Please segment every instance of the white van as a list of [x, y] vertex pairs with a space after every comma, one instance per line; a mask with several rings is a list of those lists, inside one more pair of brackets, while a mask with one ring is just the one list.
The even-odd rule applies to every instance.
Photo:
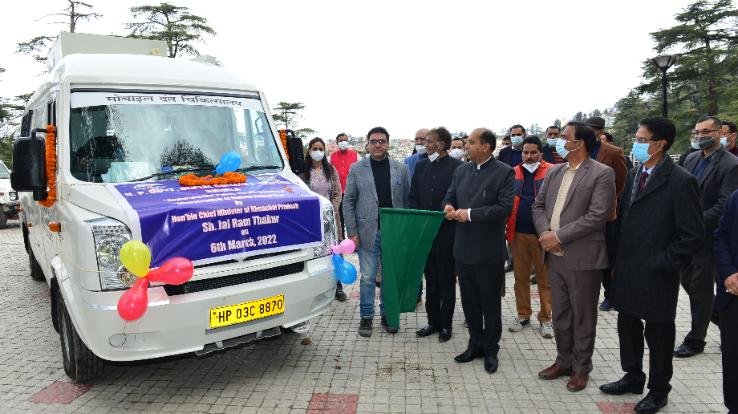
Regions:
[[[21, 225], [33, 280], [45, 280], [51, 289], [51, 319], [60, 336], [65, 372], [80, 383], [101, 374], [105, 361], [133, 361], [193, 352], [202, 354], [278, 334], [285, 328], [303, 327], [307, 321], [330, 309], [336, 283], [328, 248], [335, 243], [335, 225], [331, 203], [311, 192], [291, 170], [289, 163], [303, 156], [297, 152], [288, 160], [262, 92], [217, 66], [159, 56], [165, 45], [156, 42], [63, 33], [52, 55], [51, 71], [29, 102], [23, 118], [21, 138], [15, 141], [11, 180], [22, 201]], [[127, 323], [117, 313], [117, 301], [136, 279], [119, 263], [119, 249], [130, 239], [142, 240], [151, 248], [154, 268], [173, 256], [185, 256], [196, 264], [193, 278], [181, 286], [153, 284], [148, 289], [148, 309], [140, 319]], [[242, 156], [239, 171], [247, 176], [246, 184], [185, 187], [177, 179], [185, 173], [211, 174], [221, 155], [233, 150]], [[99, 45], [115, 54], [95, 53]]]
[[9, 219], [13, 219], [17, 217], [18, 213], [19, 201], [18, 202], [17, 192], [12, 190], [10, 183], [10, 172], [6, 165], [0, 160], [0, 228], [4, 227]]

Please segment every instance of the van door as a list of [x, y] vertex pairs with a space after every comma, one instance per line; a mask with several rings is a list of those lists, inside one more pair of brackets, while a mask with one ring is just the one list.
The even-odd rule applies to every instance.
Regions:
[[[61, 233], [56, 231], [52, 231], [49, 224], [53, 222], [59, 222], [60, 218], [58, 212], [59, 207], [56, 203], [48, 208], [39, 206], [41, 215], [41, 222], [40, 231], [44, 245], [43, 248], [44, 251], [42, 267], [47, 275], [51, 275], [51, 260], [60, 253]], [[47, 125], [57, 125], [56, 106], [56, 102], [53, 100], [46, 105], [45, 118], [40, 118], [41, 124], [39, 127], [43, 128]], [[58, 183], [58, 172], [59, 168], [57, 166], [57, 171], [54, 178]], [[59, 139], [57, 138], [56, 152], [58, 155]], [[57, 137], [62, 131], [57, 130]]]

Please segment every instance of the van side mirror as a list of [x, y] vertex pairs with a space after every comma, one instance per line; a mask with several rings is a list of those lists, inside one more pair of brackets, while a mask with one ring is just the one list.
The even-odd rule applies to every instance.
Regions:
[[290, 168], [297, 175], [301, 175], [305, 168], [304, 150], [302, 140], [295, 135], [294, 131], [287, 129], [285, 132], [287, 136], [287, 146], [286, 151], [288, 151]]
[[30, 137], [21, 137], [14, 142], [13, 149], [13, 159], [11, 175], [11, 187], [18, 192], [33, 192], [33, 198], [38, 201], [46, 199], [47, 193], [47, 177], [45, 165], [46, 157], [45, 139], [36, 137], [36, 134], [47, 130], [42, 128], [32, 129]]

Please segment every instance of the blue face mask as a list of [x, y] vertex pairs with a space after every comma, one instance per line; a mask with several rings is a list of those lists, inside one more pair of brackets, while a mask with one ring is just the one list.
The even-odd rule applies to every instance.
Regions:
[[559, 138], [556, 143], [556, 151], [562, 158], [566, 158], [570, 151], [568, 151], [565, 147], [567, 140], [562, 138]]
[[524, 138], [523, 136], [511, 136], [511, 143], [513, 147], [519, 147], [523, 144]]
[[632, 147], [631, 153], [636, 160], [640, 163], [644, 163], [649, 160], [651, 156], [648, 152], [649, 144], [647, 143], [643, 143], [635, 142]]

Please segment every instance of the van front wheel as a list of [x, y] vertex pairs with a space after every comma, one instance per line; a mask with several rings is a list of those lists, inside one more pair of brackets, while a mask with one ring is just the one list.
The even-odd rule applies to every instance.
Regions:
[[77, 333], [75, 328], [68, 313], [62, 296], [57, 288], [57, 296], [56, 300], [58, 308], [57, 312], [59, 320], [59, 329], [63, 360], [64, 369], [67, 375], [76, 382], [83, 383], [95, 378], [102, 374], [104, 367], [104, 361], [98, 357], [86, 346]]
[[38, 281], [44, 281], [45, 277], [42, 270], [40, 265], [36, 259], [34, 254], [32, 248], [29, 248], [28, 251], [29, 260], [30, 274], [31, 279]]

